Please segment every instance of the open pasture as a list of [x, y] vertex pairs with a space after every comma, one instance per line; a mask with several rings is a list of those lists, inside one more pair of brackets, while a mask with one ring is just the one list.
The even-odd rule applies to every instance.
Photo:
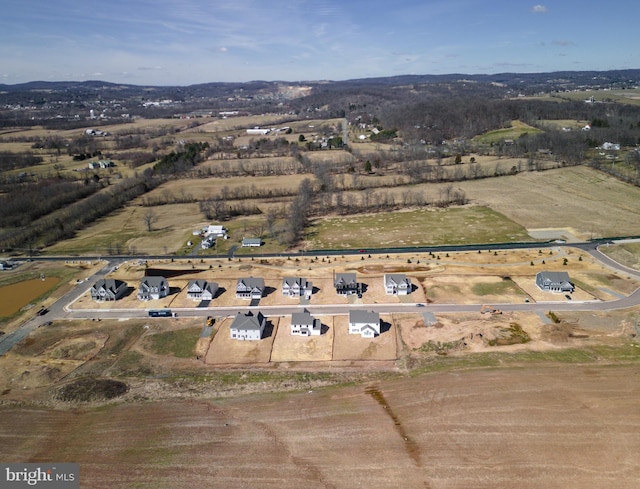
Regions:
[[541, 130], [518, 120], [511, 121], [511, 127], [491, 131], [475, 137], [472, 139], [486, 144], [494, 142], [499, 142], [508, 139], [514, 140], [526, 133], [529, 134], [536, 134], [542, 132]]

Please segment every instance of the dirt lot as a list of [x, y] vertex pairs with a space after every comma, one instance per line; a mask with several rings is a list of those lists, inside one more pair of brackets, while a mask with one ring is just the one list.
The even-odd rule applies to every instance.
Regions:
[[262, 488], [351, 488], [355, 487], [450, 488], [599, 488], [636, 489], [639, 478], [640, 426], [638, 367], [565, 366], [481, 370], [431, 374], [412, 378], [284, 394], [265, 394], [218, 400], [212, 399], [115, 404], [98, 409], [53, 410], [41, 407], [3, 406], [0, 458], [8, 462], [65, 460], [81, 463], [81, 488], [179, 487]]

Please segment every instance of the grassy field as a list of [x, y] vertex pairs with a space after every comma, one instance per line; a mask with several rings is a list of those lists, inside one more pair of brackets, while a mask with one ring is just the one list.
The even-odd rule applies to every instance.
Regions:
[[542, 130], [526, 124], [518, 120], [514, 120], [509, 128], [500, 129], [488, 132], [473, 138], [476, 141], [487, 144], [498, 142], [508, 139], [514, 140], [526, 133], [529, 134], [535, 134], [543, 132]]
[[439, 244], [463, 244], [520, 241], [525, 241], [531, 239], [524, 228], [486, 207], [470, 206], [462, 208], [417, 210], [413, 211], [331, 218], [316, 221], [309, 229], [307, 239], [310, 248], [314, 249], [421, 246]]
[[640, 89], [632, 88], [633, 89], [617, 90], [588, 90], [576, 92], [562, 92], [553, 96], [562, 99], [577, 100], [581, 100], [585, 101], [593, 96], [596, 102], [614, 102], [626, 104], [640, 104]]

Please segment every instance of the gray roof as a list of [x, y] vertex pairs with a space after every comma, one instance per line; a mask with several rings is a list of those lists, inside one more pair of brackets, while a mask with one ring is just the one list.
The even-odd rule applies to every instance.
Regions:
[[394, 283], [399, 284], [403, 283], [407, 281], [407, 278], [405, 274], [385, 274], [385, 283]]
[[141, 284], [145, 284], [152, 288], [157, 287], [155, 288], [159, 288], [163, 285], [167, 286], [167, 283], [165, 278], [161, 276], [145, 276], [142, 280]]
[[570, 282], [570, 278], [568, 272], [556, 272], [544, 271], [537, 274], [543, 281], [548, 280], [554, 283]]
[[353, 284], [357, 283], [356, 274], [354, 273], [337, 273], [335, 279], [335, 285], [341, 284]]
[[245, 330], [245, 331], [252, 330], [261, 330], [261, 324], [264, 320], [264, 316], [259, 312], [254, 316], [251, 312], [244, 314], [238, 312], [231, 325], [230, 329]]
[[261, 244], [262, 242], [261, 238], [243, 238], [242, 243], [245, 244]]
[[297, 325], [310, 326], [314, 326], [314, 319], [308, 311], [303, 311], [305, 312], [293, 313], [291, 316], [291, 324]]
[[93, 288], [97, 290], [97, 289], [103, 288], [106, 290], [110, 290], [114, 292], [123, 285], [126, 285], [126, 283], [120, 280], [112, 279], [100, 279], [95, 282]]
[[360, 324], [365, 323], [379, 323], [379, 313], [371, 311], [351, 310], [349, 313], [349, 323], [356, 323]]
[[283, 284], [287, 284], [290, 286], [297, 284], [303, 287], [309, 284], [309, 283], [305, 278], [299, 277], [284, 277], [283, 280]]
[[241, 283], [245, 285], [245, 287], [253, 289], [253, 288], [257, 288], [264, 289], [265, 285], [264, 284], [264, 278], [244, 277], [246, 278], [242, 278], [238, 279], [237, 284], [241, 284]]

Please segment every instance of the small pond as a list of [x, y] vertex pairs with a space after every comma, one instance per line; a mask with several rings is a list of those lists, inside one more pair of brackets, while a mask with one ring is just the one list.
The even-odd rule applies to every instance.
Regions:
[[0, 317], [6, 317], [14, 314], [40, 296], [51, 289], [60, 282], [60, 278], [56, 277], [47, 277], [43, 279], [31, 279], [0, 287]]

